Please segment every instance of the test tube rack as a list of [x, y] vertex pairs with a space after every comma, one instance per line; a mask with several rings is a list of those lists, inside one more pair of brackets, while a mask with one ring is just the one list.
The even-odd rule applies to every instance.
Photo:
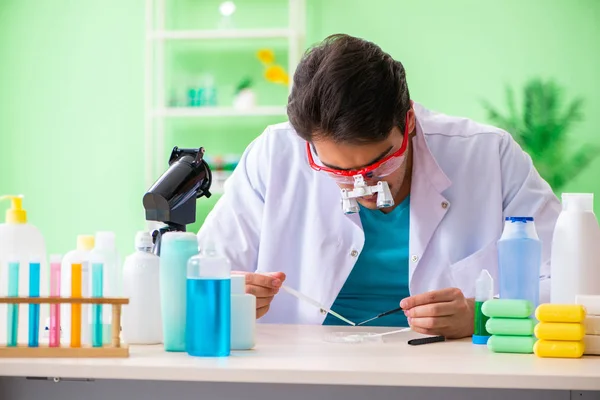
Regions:
[[0, 304], [75, 304], [110, 305], [112, 308], [112, 319], [111, 344], [100, 347], [83, 346], [79, 347], [71, 347], [68, 345], [61, 345], [58, 347], [50, 347], [42, 343], [37, 347], [31, 347], [19, 344], [18, 346], [14, 347], [4, 344], [0, 345], [0, 358], [125, 358], [129, 357], [129, 349], [127, 345], [122, 345], [120, 340], [121, 310], [122, 306], [129, 304], [129, 298], [86, 297], [0, 297]]

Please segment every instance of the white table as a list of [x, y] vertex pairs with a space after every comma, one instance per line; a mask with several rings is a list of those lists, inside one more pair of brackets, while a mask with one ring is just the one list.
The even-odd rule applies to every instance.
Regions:
[[[411, 398], [475, 398], [548, 399], [600, 399], [600, 357], [585, 357], [581, 359], [542, 359], [532, 355], [494, 354], [484, 346], [472, 345], [469, 339], [416, 346], [407, 345], [407, 341], [420, 335], [410, 332], [385, 337], [383, 343], [343, 344], [324, 341], [328, 332], [346, 330], [383, 332], [394, 328], [333, 327], [259, 324], [256, 349], [244, 352], [233, 352], [229, 358], [193, 358], [184, 353], [167, 353], [159, 346], [132, 346], [129, 359], [0, 359], [0, 399], [25, 399], [66, 400], [85, 395], [85, 399], [172, 399], [175, 390], [178, 399], [271, 399], [283, 397], [287, 400], [302, 399], [313, 396], [318, 399]], [[59, 384], [55, 384], [53, 378], [60, 378]]]

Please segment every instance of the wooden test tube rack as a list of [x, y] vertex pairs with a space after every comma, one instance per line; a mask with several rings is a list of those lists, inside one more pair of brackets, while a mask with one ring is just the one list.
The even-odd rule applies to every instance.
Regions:
[[70, 347], [66, 344], [59, 347], [50, 347], [47, 345], [39, 345], [39, 347], [30, 347], [20, 344], [15, 347], [11, 347], [4, 345], [0, 345], [0, 358], [118, 358], [125, 358], [129, 357], [129, 350], [127, 345], [122, 345], [120, 341], [121, 309], [123, 305], [129, 304], [129, 298], [110, 298], [102, 297], [88, 298], [84, 297], [78, 298], [56, 297], [0, 297], [0, 304], [73, 304], [112, 305], [112, 319], [111, 344], [100, 347], [83, 346], [79, 347]]

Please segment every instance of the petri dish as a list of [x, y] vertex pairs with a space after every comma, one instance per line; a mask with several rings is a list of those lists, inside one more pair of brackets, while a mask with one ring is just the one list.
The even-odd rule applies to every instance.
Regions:
[[347, 332], [330, 332], [325, 335], [324, 339], [326, 342], [337, 343], [355, 344], [366, 343], [376, 343], [383, 342], [382, 335], [371, 332]]

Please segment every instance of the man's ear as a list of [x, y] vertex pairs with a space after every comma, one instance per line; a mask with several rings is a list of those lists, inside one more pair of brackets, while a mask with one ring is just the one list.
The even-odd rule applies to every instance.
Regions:
[[414, 110], [411, 103], [411, 107], [409, 110], [407, 114], [408, 122], [408, 129], [409, 135], [413, 133], [415, 131], [416, 125], [416, 119], [415, 115]]

